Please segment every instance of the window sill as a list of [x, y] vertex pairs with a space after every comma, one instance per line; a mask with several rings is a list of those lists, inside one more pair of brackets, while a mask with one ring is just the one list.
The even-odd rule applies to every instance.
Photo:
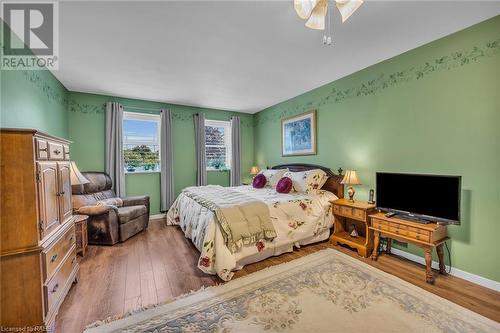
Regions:
[[125, 175], [143, 174], [149, 174], [162, 173], [159, 171], [139, 171], [129, 172], [125, 171]]

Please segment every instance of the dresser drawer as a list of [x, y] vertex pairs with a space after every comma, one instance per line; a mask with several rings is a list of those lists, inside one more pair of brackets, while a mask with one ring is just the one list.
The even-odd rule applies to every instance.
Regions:
[[36, 156], [38, 160], [44, 160], [48, 159], [48, 142], [45, 140], [38, 138], [35, 140], [36, 144]]
[[341, 206], [340, 209], [340, 215], [346, 216], [348, 217], [352, 217], [353, 215], [352, 211], [354, 210], [350, 207]]
[[394, 234], [399, 235], [413, 239], [429, 242], [430, 238], [429, 233], [427, 232], [421, 232], [423, 233], [410, 231], [405, 229], [392, 226], [389, 228], [389, 232], [393, 233]]
[[63, 148], [64, 156], [64, 160], [65, 160], [69, 161], [70, 159], [70, 149], [69, 145], [64, 145]]
[[63, 160], [64, 158], [64, 149], [62, 144], [57, 143], [49, 141], [48, 142], [48, 147], [49, 155], [49, 159], [54, 160]]
[[356, 219], [365, 221], [365, 211], [361, 209], [359, 209], [353, 208], [352, 211], [353, 217]]
[[45, 281], [51, 278], [55, 271], [58, 266], [64, 258], [68, 252], [75, 243], [75, 226], [73, 225], [54, 243], [42, 251], [43, 279]]
[[77, 264], [76, 253], [76, 246], [73, 246], [70, 250], [69, 255], [64, 258], [64, 261], [58, 270], [47, 283], [44, 284], [44, 292], [45, 312], [46, 316], [58, 302], [59, 298], [63, 296], [63, 292], [67, 284], [72, 282], [68, 280], [74, 268]]

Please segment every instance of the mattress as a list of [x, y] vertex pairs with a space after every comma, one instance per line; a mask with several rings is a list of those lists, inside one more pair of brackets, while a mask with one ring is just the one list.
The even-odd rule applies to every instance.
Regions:
[[202, 206], [181, 192], [167, 213], [167, 224], [172, 225], [179, 225], [187, 238], [191, 239], [196, 248], [201, 252], [198, 262], [198, 268], [208, 274], [216, 274], [225, 281], [231, 280], [234, 271], [240, 269], [245, 265], [287, 252], [292, 252], [293, 248], [327, 239], [333, 224], [333, 217], [331, 213], [329, 201], [338, 199], [333, 193], [322, 190], [312, 194], [302, 193], [295, 193], [284, 194], [278, 193], [272, 188], [255, 189], [251, 186], [241, 186], [231, 188], [267, 204], [273, 225], [277, 233], [277, 237], [271, 241], [260, 240], [254, 244], [245, 245], [237, 252], [231, 253], [226, 246], [219, 226], [212, 211]]

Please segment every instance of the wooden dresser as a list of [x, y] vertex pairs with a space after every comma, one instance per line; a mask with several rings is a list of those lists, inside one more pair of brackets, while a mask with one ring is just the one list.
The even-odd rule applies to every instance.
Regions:
[[72, 213], [69, 150], [69, 141], [34, 130], [20, 129], [1, 129], [0, 144], [1, 173], [0, 178], [1, 208], [0, 216], [1, 240], [0, 251], [1, 287], [1, 310], [0, 323], [2, 331], [52, 331], [55, 318], [59, 307], [74, 281], [78, 279], [79, 267], [76, 259], [75, 228]]

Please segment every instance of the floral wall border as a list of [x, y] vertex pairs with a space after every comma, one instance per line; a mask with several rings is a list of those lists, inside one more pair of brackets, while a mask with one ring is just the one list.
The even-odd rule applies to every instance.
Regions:
[[[276, 108], [279, 104], [268, 108], [256, 114], [254, 120], [255, 126], [268, 122], [276, 122], [286, 117], [296, 115], [311, 109], [317, 109], [322, 106], [341, 102], [347, 99], [374, 95], [386, 89], [405, 83], [423, 79], [434, 73], [454, 69], [471, 64], [476, 63], [485, 58], [492, 57], [500, 53], [500, 38], [489, 42], [481, 47], [475, 46], [468, 50], [464, 51], [457, 51], [441, 57], [437, 58], [430, 62], [426, 62], [418, 66], [414, 66], [394, 72], [388, 75], [383, 73], [377, 77], [366, 81], [357, 86], [344, 89], [338, 89], [333, 86], [327, 94], [318, 100], [313, 101], [309, 101], [302, 105], [298, 105], [277, 112]], [[336, 85], [334, 81], [326, 85]], [[325, 88], [324, 87], [316, 88], [317, 89]], [[288, 102], [285, 101], [280, 104]]]
[[46, 97], [49, 103], [54, 102], [66, 108], [68, 104], [65, 88], [63, 86], [64, 93], [61, 93], [55, 89], [55, 88], [39, 75], [38, 71], [33, 71], [23, 70], [22, 74], [25, 80], [32, 84], [35, 88], [42, 92]]

